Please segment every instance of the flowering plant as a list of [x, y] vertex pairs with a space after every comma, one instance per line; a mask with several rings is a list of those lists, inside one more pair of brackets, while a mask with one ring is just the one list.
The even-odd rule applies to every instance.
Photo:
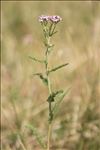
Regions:
[[[36, 73], [33, 75], [37, 75], [43, 82], [47, 87], [48, 89], [48, 98], [47, 98], [49, 114], [49, 120], [48, 118], [49, 123], [48, 136], [47, 147], [46, 145], [47, 149], [48, 150], [50, 149], [51, 130], [52, 121], [53, 121], [58, 108], [60, 103], [61, 102], [68, 91], [68, 90], [63, 91], [63, 90], [54, 91], [52, 88], [50, 77], [50, 75], [51, 73], [56, 71], [61, 68], [66, 66], [67, 65], [69, 64], [67, 63], [65, 63], [55, 67], [51, 69], [49, 68], [48, 63], [49, 65], [48, 58], [50, 54], [53, 49], [54, 45], [52, 44], [51, 43], [51, 39], [54, 34], [57, 33], [56, 28], [57, 24], [63, 19], [59, 16], [55, 16], [57, 15], [52, 16], [48, 16], [42, 15], [43, 16], [39, 16], [39, 21], [41, 24], [43, 32], [44, 38], [44, 45], [46, 49], [45, 54], [45, 58], [44, 60], [40, 60], [34, 57], [29, 56], [31, 57], [30, 58], [37, 62], [42, 63], [45, 65], [45, 74], [38, 72], [40, 73]], [[51, 104], [54, 103], [53, 105]]]

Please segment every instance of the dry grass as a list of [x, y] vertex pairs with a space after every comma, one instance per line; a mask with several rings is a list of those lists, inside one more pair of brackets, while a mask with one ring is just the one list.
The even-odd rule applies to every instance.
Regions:
[[42, 70], [42, 66], [32, 62], [28, 57], [30, 55], [35, 55], [40, 58], [43, 58], [44, 48], [42, 42], [42, 32], [40, 24], [38, 22], [38, 16], [42, 14], [59, 14], [63, 19], [62, 23], [59, 24], [58, 31], [58, 35], [55, 35], [54, 41], [55, 45], [55, 51], [51, 55], [50, 61], [51, 63], [51, 67], [55, 64], [59, 64], [63, 62], [69, 62], [69, 66], [64, 69], [60, 73], [59, 71], [51, 76], [52, 82], [54, 83], [53, 88], [58, 89], [65, 88], [71, 86], [72, 88], [61, 105], [61, 109], [54, 123], [54, 127], [52, 137], [52, 146], [51, 150], [100, 150], [100, 75], [100, 2], [93, 2], [89, 1], [85, 2], [50, 1], [52, 2], [40, 1], [35, 2], [30, 1], [14, 2], [2, 2], [2, 40], [2, 63], [1, 67], [2, 73], [1, 75], [2, 79], [1, 95], [2, 99], [2, 120], [1, 124], [2, 128], [2, 150], [41, 150], [41, 149], [31, 132], [25, 126], [30, 123], [35, 125], [44, 136], [44, 140], [47, 141], [47, 104], [46, 100], [47, 96], [47, 90], [38, 79], [32, 77], [32, 73]]

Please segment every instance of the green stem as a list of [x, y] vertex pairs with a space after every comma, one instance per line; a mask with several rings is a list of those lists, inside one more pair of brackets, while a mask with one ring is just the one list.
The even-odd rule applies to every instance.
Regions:
[[51, 124], [49, 124], [48, 135], [48, 139], [47, 150], [50, 150], [50, 145], [51, 133]]
[[[52, 108], [51, 102], [49, 102], [49, 124], [48, 135], [48, 139], [47, 143], [48, 141], [47, 146], [47, 150], [50, 150], [50, 146], [51, 132], [51, 125], [53, 117]], [[45, 66], [47, 79], [48, 83], [48, 87], [49, 95], [53, 94], [52, 93], [50, 80], [48, 70], [49, 70], [48, 65], [48, 58], [49, 52], [48, 54], [49, 48], [47, 45], [47, 47], [47, 49], [45, 55]], [[48, 43], [46, 44], [49, 45], [50, 45], [50, 37], [48, 37], [47, 41]]]
[[[49, 95], [52, 95], [51, 85], [50, 78], [48, 72], [49, 68], [48, 70], [48, 48], [47, 46], [46, 57], [46, 66], [45, 64], [46, 68], [46, 73], [48, 85]], [[51, 103], [52, 102], [49, 102], [49, 123], [50, 123], [53, 117], [52, 110], [51, 106], [52, 108]]]
[[49, 76], [48, 71], [49, 70], [48, 65], [48, 57], [49, 53], [47, 52], [49, 52], [49, 48], [48, 45], [50, 45], [50, 37], [48, 37], [47, 40], [48, 44], [47, 42], [47, 49], [45, 55], [46, 55], [45, 58], [45, 63], [46, 73], [48, 84], [49, 95], [50, 94], [52, 94], [51, 85]]

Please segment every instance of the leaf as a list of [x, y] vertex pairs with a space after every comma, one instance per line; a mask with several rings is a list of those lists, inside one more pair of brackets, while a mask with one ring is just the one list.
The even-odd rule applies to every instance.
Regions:
[[59, 91], [54, 92], [54, 96], [56, 96], [61, 93], [63, 93], [63, 90], [59, 90]]
[[39, 76], [41, 80], [42, 80], [45, 85], [48, 85], [48, 81], [46, 77], [45, 79], [42, 74]]
[[37, 130], [33, 125], [27, 125], [26, 127], [30, 129], [35, 137], [37, 141], [41, 146], [42, 148], [46, 148], [46, 144], [44, 143], [43, 138]]
[[29, 58], [35, 61], [40, 63], [44, 63], [45, 61], [44, 60], [40, 60], [34, 57], [29, 56]]
[[50, 102], [54, 102], [54, 99], [58, 94], [63, 93], [63, 90], [59, 90], [59, 91], [54, 92], [48, 97], [47, 101]]
[[48, 99], [46, 100], [49, 102], [54, 102], [54, 96], [53, 95], [49, 95]]
[[50, 73], [59, 69], [61, 69], [61, 68], [66, 66], [67, 64], [68, 66], [68, 63], [64, 63], [66, 64], [63, 64], [52, 69], [47, 72]]
[[60, 105], [62, 101], [71, 88], [68, 88], [68, 89], [64, 91], [64, 92], [60, 94], [58, 99], [55, 104], [52, 110], [54, 114], [55, 117], [57, 113]]
[[36, 75], [39, 76], [39, 77], [43, 82], [45, 85], [48, 85], [48, 81], [47, 78], [44, 77], [42, 73], [37, 73], [32, 75]]

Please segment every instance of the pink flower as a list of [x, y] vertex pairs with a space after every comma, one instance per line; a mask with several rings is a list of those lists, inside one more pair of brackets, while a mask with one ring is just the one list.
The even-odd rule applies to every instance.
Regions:
[[49, 16], [42, 15], [40, 16], [39, 17], [39, 22], [49, 21], [47, 20], [49, 20]]
[[55, 15], [51, 16], [42, 15], [40, 16], [39, 17], [39, 22], [42, 22], [47, 21], [45, 22], [52, 21], [53, 23], [57, 23], [63, 19], [59, 16]]
[[55, 16], [57, 15], [53, 16], [50, 16], [49, 18], [52, 22], [57, 23], [63, 19], [59, 16]]

